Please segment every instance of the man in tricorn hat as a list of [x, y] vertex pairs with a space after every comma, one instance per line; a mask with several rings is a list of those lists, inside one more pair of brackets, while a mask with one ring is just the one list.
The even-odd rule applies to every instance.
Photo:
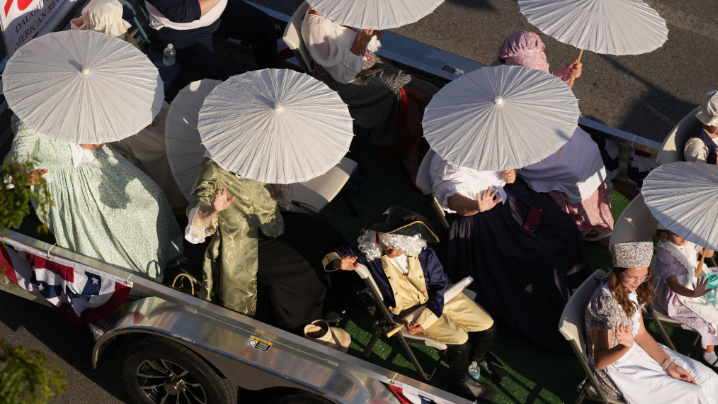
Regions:
[[323, 265], [327, 270], [338, 269], [350, 271], [362, 264], [369, 269], [390, 311], [396, 315], [418, 305], [426, 304], [426, 308], [416, 320], [406, 326], [411, 335], [418, 334], [448, 345], [450, 384], [457, 394], [472, 400], [481, 399], [491, 400], [497, 396], [496, 389], [469, 376], [468, 369], [472, 361], [476, 361], [482, 370], [482, 374], [496, 382], [504, 381], [508, 376], [499, 363], [489, 353], [489, 348], [497, 332], [497, 328], [491, 316], [462, 293], [449, 302], [444, 300], [448, 279], [433, 249], [426, 244], [439, 241], [423, 216], [392, 204], [385, 214], [367, 223], [356, 246], [336, 249], [324, 258]]

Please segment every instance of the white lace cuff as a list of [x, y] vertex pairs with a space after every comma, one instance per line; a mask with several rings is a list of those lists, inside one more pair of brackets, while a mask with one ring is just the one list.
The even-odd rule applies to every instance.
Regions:
[[207, 237], [212, 235], [217, 232], [218, 224], [216, 215], [211, 223], [205, 225], [201, 221], [199, 217], [197, 217], [197, 208], [203, 204], [200, 204], [190, 210], [188, 218], [188, 224], [185, 230], [185, 239], [192, 244], [199, 244], [204, 242]]

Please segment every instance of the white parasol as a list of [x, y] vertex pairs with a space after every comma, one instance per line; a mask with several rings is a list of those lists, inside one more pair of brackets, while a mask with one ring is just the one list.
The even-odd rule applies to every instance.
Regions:
[[636, 55], [650, 52], [662, 46], [668, 38], [668, 31], [665, 20], [653, 9], [641, 0], [518, 0], [520, 10], [530, 23], [547, 35], [559, 41], [581, 49], [578, 60], [580, 60], [584, 49], [600, 54], [621, 55]]
[[718, 166], [702, 163], [676, 162], [661, 166], [651, 171], [645, 179], [641, 190], [646, 204], [655, 218], [667, 229], [688, 241], [712, 250], [718, 250], [718, 206], [716, 202], [718, 198]]
[[311, 7], [328, 19], [343, 25], [363, 29], [383, 30], [396, 28], [416, 22], [435, 10], [445, 0], [306, 0]]
[[190, 83], [178, 93], [170, 106], [165, 125], [165, 143], [169, 162], [172, 173], [183, 195], [189, 200], [194, 189], [194, 184], [201, 172], [201, 165], [206, 149], [203, 145], [197, 128], [199, 113], [206, 96], [222, 81], [207, 79]]
[[577, 126], [579, 115], [578, 102], [570, 88], [558, 78], [540, 70], [519, 66], [502, 66], [486, 67], [464, 75], [445, 86], [434, 96], [426, 109], [423, 120], [424, 135], [433, 150], [443, 158], [457, 165], [484, 171], [496, 171], [521, 168], [538, 162], [555, 152], [570, 139]]
[[207, 96], [199, 114], [199, 130], [203, 144], [209, 151], [214, 161], [225, 169], [242, 177], [267, 183], [286, 184], [308, 181], [325, 173], [339, 162], [349, 149], [353, 136], [353, 122], [347, 106], [336, 93], [323, 83], [305, 74], [285, 69], [265, 69], [234, 76], [219, 85]]
[[141, 51], [124, 41], [107, 34], [93, 31], [63, 31], [42, 36], [34, 39], [19, 49], [8, 61], [3, 76], [4, 93], [9, 106], [20, 119], [37, 131], [62, 141], [84, 144], [96, 144], [117, 141], [135, 134], [151, 123], [161, 108], [164, 96], [163, 85], [156, 67]]

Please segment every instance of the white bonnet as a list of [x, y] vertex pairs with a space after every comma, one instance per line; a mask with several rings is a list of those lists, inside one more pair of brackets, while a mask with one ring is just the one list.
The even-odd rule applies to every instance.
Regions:
[[77, 23], [77, 29], [84, 30], [90, 30], [107, 33], [116, 37], [124, 35], [131, 26], [128, 22], [122, 19], [123, 9], [122, 4], [117, 0], [91, 0], [82, 11], [82, 18]]
[[718, 90], [711, 90], [707, 92], [706, 97], [703, 104], [699, 108], [696, 117], [704, 124], [710, 126], [718, 126]]

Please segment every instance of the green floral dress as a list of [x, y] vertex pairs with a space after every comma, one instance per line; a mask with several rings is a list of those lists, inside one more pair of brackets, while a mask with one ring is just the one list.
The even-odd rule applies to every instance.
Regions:
[[20, 163], [33, 159], [37, 167], [48, 169], [48, 173], [44, 175], [53, 204], [44, 215], [33, 201], [37, 215], [54, 235], [58, 246], [159, 282], [163, 279], [164, 269], [168, 261], [182, 254], [183, 250], [182, 234], [162, 191], [151, 179], [109, 146], [104, 146], [94, 151], [94, 158], [91, 162], [86, 156], [76, 168], [73, 163], [72, 150], [69, 143], [57, 140], [37, 132], [13, 116], [12, 124], [15, 135], [10, 154]]

